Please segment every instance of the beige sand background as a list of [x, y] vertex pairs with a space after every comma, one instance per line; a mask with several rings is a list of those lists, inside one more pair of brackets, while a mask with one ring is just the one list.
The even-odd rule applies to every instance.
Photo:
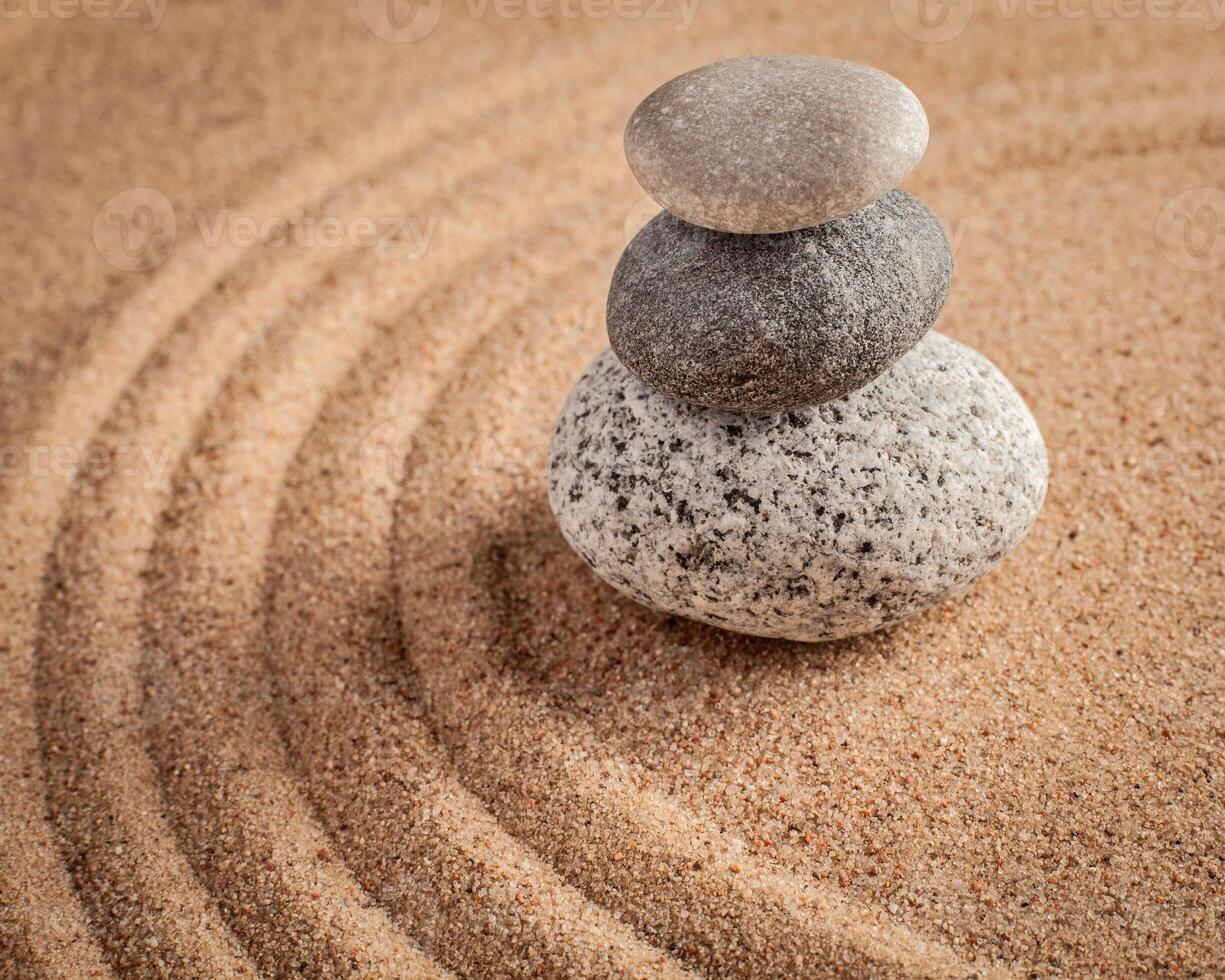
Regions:
[[[919, 23], [910, 3], [767, 2], [631, 5], [608, 17], [505, 17], [506, 7], [449, 2], [427, 36], [391, 42], [380, 5], [171, 1], [70, 19], [23, 0], [0, 23], [0, 370], [0, 820], [0, 973], [6, 976], [461, 975], [1225, 975], [1225, 634], [1222, 623], [1222, 325], [1225, 318], [1225, 35], [1210, 4], [966, 2]], [[593, 578], [559, 538], [547, 510], [542, 456], [564, 392], [605, 342], [601, 315], [611, 266], [646, 209], [619, 150], [622, 125], [637, 101], [665, 78], [719, 56], [771, 51], [824, 53], [869, 62], [903, 78], [931, 114], [932, 148], [907, 185], [948, 221], [958, 251], [955, 284], [939, 328], [991, 356], [1028, 399], [1048, 441], [1053, 466], [1047, 506], [1024, 547], [969, 594], [885, 634], [815, 648], [735, 637], [639, 609]], [[327, 245], [305, 232], [252, 245], [244, 221], [331, 216], [348, 244]], [[354, 240], [398, 217], [413, 219], [382, 248]]]

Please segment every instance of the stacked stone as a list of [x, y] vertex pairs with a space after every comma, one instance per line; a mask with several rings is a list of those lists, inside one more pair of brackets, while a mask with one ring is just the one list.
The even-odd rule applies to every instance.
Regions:
[[740, 632], [805, 641], [828, 640], [886, 627], [970, 586], [1018, 544], [1036, 517], [1045, 496], [1048, 462], [1039, 430], [1019, 394], [986, 357], [929, 329], [945, 303], [952, 277], [952, 253], [941, 223], [921, 202], [896, 187], [927, 148], [928, 122], [920, 102], [899, 80], [867, 66], [823, 57], [767, 56], [724, 60], [677, 77], [650, 95], [633, 114], [624, 138], [629, 164], [645, 189], [665, 208], [630, 243], [614, 272], [607, 311], [610, 346], [577, 382], [562, 412], [550, 450], [550, 502], [565, 539], [604, 580], [647, 606]]

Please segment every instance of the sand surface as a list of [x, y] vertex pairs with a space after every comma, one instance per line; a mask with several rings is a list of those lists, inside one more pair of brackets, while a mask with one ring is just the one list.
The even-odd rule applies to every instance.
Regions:
[[[1049, 16], [983, 0], [955, 39], [921, 43], [898, 27], [887, 3], [701, 3], [685, 31], [675, 3], [661, 19], [472, 16], [477, 4], [449, 4], [429, 37], [389, 44], [363, 24], [371, 4], [169, 2], [155, 31], [142, 20], [19, 16], [0, 21], [0, 392], [0, 974], [7, 976], [459, 975], [718, 976], [1221, 975], [1225, 970], [1225, 640], [1221, 601], [1225, 210], [1225, 180], [1225, 32], [1167, 6], [1083, 5]], [[967, 595], [884, 634], [814, 648], [741, 638], [643, 611], [594, 579], [563, 544], [545, 505], [544, 449], [566, 389], [603, 345], [604, 292], [627, 233], [649, 213], [620, 153], [621, 127], [639, 99], [666, 78], [717, 57], [773, 51], [814, 52], [869, 62], [907, 81], [931, 116], [932, 148], [906, 185], [950, 223], [958, 270], [939, 328], [989, 355], [1026, 396], [1047, 438], [1053, 469], [1045, 511], [1021, 550]], [[236, 220], [411, 217], [399, 247], [245, 241]], [[126, 271], [106, 202], [127, 188], [153, 188], [174, 206], [173, 252], [163, 225], [145, 272]], [[129, 232], [156, 227], [158, 198], [142, 190]]]

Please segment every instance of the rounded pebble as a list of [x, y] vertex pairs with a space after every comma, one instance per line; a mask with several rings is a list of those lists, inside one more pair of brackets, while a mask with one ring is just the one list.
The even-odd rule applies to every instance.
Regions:
[[630, 167], [645, 190], [665, 208], [686, 221], [716, 230], [739, 233], [774, 233], [810, 227], [848, 214], [878, 199], [913, 170], [926, 149], [930, 128], [918, 98], [896, 78], [869, 66], [832, 58], [795, 55], [766, 55], [721, 60], [678, 76], [653, 92], [635, 110], [625, 130], [625, 151]]
[[735, 235], [703, 229], [664, 212], [647, 224], [626, 249], [614, 273], [607, 306], [608, 340], [624, 365], [644, 382], [679, 398], [730, 411], [779, 411], [822, 403], [852, 392], [878, 376], [921, 339], [941, 312], [952, 281], [953, 254], [941, 223], [917, 198], [896, 189], [868, 208], [816, 227], [775, 235]]
[[805, 641], [832, 640], [889, 626], [967, 588], [1019, 543], [1040, 510], [1046, 489], [1047, 459], [1041, 434], [1022, 399], [1000, 372], [980, 353], [934, 332], [876, 382], [840, 401], [777, 415], [741, 415], [713, 411], [669, 398], [636, 380], [608, 350], [590, 365], [566, 401], [550, 450], [550, 502], [563, 535], [600, 577], [649, 607], [743, 633]]

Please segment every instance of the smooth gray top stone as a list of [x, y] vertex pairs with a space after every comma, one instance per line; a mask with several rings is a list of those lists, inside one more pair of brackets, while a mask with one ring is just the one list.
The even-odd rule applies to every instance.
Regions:
[[953, 275], [953, 254], [941, 223], [917, 198], [896, 189], [876, 203], [843, 218], [815, 227], [778, 235], [734, 235], [700, 228], [664, 212], [647, 224], [626, 249], [614, 273], [606, 310], [610, 344], [626, 367], [646, 383], [677, 397], [709, 407], [735, 411], [776, 411], [812, 405], [844, 396], [871, 381], [918, 342], [936, 319], [945, 302]]
[[839, 401], [790, 413], [745, 415], [717, 412], [670, 399], [633, 378], [609, 350], [596, 359], [573, 389], [563, 409], [550, 450], [550, 502], [564, 537], [601, 577], [629, 596], [656, 609], [748, 634], [810, 641], [835, 639], [890, 625], [968, 587], [1019, 543], [1042, 507], [1048, 463], [1043, 440], [1024, 402], [1002, 374], [980, 353], [933, 332], [873, 384]]
[[923, 157], [929, 137], [928, 119], [917, 97], [895, 77], [865, 65], [833, 58], [793, 55], [767, 55], [721, 60], [681, 75], [652, 92], [635, 110], [625, 132], [626, 157], [638, 181], [659, 204], [684, 220], [717, 230], [741, 233], [772, 233], [806, 228], [850, 213], [876, 200], [902, 180]]

